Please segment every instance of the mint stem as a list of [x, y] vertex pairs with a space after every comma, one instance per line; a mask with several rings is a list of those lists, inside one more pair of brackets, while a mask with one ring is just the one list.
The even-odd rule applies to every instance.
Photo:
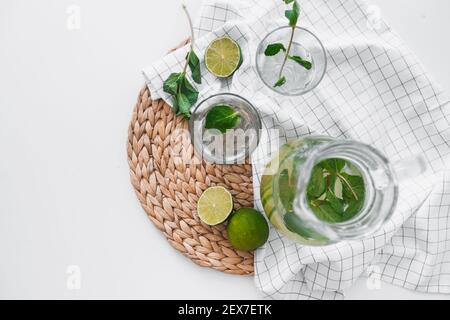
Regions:
[[190, 57], [191, 52], [194, 50], [194, 32], [192, 20], [188, 10], [185, 4], [182, 4], [182, 7], [185, 13], [186, 14], [190, 29], [191, 34], [190, 45], [190, 49], [187, 56], [186, 57], [186, 61], [183, 70], [182, 74], [186, 74], [187, 68], [189, 63]]
[[277, 78], [281, 78], [282, 77], [282, 73], [288, 58], [291, 48], [296, 26], [292, 27], [291, 36], [290, 34], [290, 39], [287, 50], [286, 50], [284, 59], [279, 73], [279, 77]]

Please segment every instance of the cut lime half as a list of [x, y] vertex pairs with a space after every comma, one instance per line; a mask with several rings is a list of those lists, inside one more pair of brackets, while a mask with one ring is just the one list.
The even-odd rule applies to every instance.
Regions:
[[234, 40], [227, 36], [223, 36], [212, 41], [206, 50], [205, 55], [205, 63], [208, 70], [216, 76], [221, 78], [225, 78], [231, 76], [239, 67], [242, 61], [241, 50], [238, 44]]
[[200, 219], [205, 223], [209, 225], [216, 225], [223, 222], [227, 219], [231, 212], [233, 208], [232, 194], [228, 190], [220, 186], [216, 187], [211, 187], [204, 191], [197, 203], [197, 212]]

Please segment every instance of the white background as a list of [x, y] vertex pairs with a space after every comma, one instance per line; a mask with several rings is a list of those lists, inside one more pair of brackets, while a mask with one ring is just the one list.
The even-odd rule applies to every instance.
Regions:
[[[139, 90], [143, 84], [141, 68], [157, 59], [188, 34], [188, 28], [178, 1], [130, 0], [113, 1], [101, 0], [1, 0], [0, 5], [0, 298], [151, 298], [208, 299], [217, 298], [252, 299], [258, 297], [251, 277], [231, 276], [197, 266], [170, 247], [160, 232], [152, 225], [139, 205], [130, 184], [126, 156], [127, 127]], [[449, 0], [369, 0], [381, 8], [383, 16], [414, 50], [438, 81], [450, 92], [450, 45], [448, 40], [450, 4]], [[349, 299], [373, 299], [450, 298], [446, 296], [420, 294], [382, 283], [379, 290], [369, 290], [363, 278], [346, 294]], [[66, 25], [66, 9], [71, 5], [78, 5], [81, 10], [81, 29], [69, 31]], [[77, 265], [81, 270], [81, 290], [68, 290], [66, 269], [69, 265]], [[185, 0], [191, 12], [195, 14], [201, 0]]]

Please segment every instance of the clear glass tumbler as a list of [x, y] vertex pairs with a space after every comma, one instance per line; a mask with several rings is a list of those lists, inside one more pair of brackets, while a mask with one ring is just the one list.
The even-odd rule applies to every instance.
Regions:
[[[258, 112], [254, 106], [246, 99], [236, 94], [228, 93], [222, 93], [211, 96], [200, 102], [196, 108], [192, 111], [189, 125], [190, 129], [191, 137], [197, 156], [210, 163], [221, 164], [242, 164], [248, 158], [258, 145], [261, 135], [262, 123]], [[215, 129], [205, 129], [206, 116], [211, 109], [220, 105], [226, 105], [232, 107], [240, 116], [240, 122], [236, 127], [223, 133]]]
[[312, 90], [318, 86], [325, 74], [327, 66], [327, 57], [325, 49], [318, 37], [306, 29], [300, 27], [296, 27], [293, 35], [292, 45], [290, 51], [290, 56], [299, 56], [312, 63], [312, 67], [309, 71], [296, 62], [290, 59], [287, 59], [282, 74], [286, 79], [286, 84], [275, 88], [274, 85], [280, 77], [280, 72], [284, 59], [284, 52], [282, 51], [273, 56], [266, 56], [264, 52], [269, 44], [278, 43], [282, 43], [286, 49], [291, 36], [292, 28], [288, 26], [278, 28], [266, 35], [263, 40], [259, 43], [256, 54], [256, 68], [259, 76], [265, 85], [272, 90], [282, 95], [295, 96], [304, 94]]

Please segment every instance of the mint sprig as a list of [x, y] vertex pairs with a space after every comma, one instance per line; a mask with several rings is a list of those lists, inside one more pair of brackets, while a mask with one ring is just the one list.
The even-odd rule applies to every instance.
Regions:
[[191, 84], [187, 77], [187, 71], [188, 65], [191, 72], [192, 78], [196, 83], [201, 84], [200, 60], [194, 51], [194, 35], [192, 21], [185, 5], [182, 5], [183, 9], [187, 17], [191, 32], [191, 41], [190, 48], [185, 60], [185, 64], [182, 72], [170, 74], [163, 84], [163, 91], [171, 95], [172, 95], [173, 101], [172, 110], [178, 115], [182, 115], [186, 118], [190, 118], [190, 109], [197, 102], [199, 93], [197, 89]]
[[288, 59], [296, 62], [303, 67], [309, 71], [312, 67], [312, 62], [306, 60], [299, 56], [295, 55], [291, 56], [290, 53], [296, 27], [300, 13], [300, 8], [296, 0], [283, 0], [285, 4], [292, 4], [292, 8], [289, 10], [285, 10], [285, 16], [288, 20], [291, 28], [291, 33], [290, 38], [287, 49], [281, 43], [277, 43], [269, 44], [266, 49], [264, 53], [267, 56], [273, 56], [283, 51], [285, 55], [282, 65], [280, 69], [277, 82], [275, 83], [273, 87], [278, 87], [282, 86], [286, 83], [286, 79], [283, 75], [283, 71], [286, 63]]
[[300, 9], [297, 1], [290, 1], [293, 2], [293, 5], [291, 10], [286, 10], [285, 12], [285, 16], [289, 21], [289, 27], [290, 25], [293, 29], [296, 26], [300, 12]]

